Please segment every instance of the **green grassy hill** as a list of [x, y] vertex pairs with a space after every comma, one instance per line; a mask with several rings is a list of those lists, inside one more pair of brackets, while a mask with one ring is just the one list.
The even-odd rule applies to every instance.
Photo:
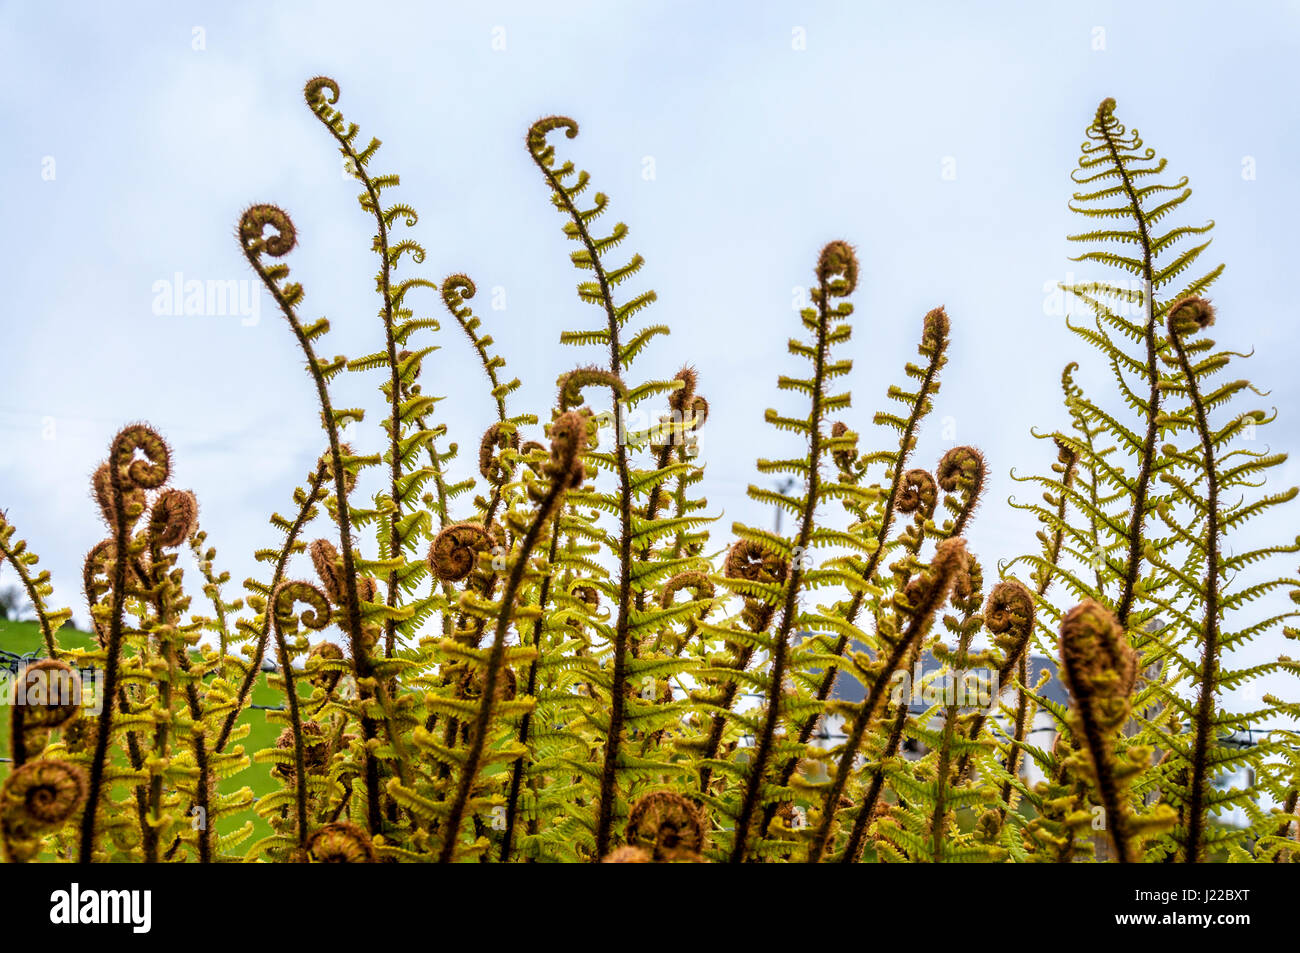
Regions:
[[[0, 649], [17, 654], [36, 653], [44, 656], [44, 647], [37, 622], [16, 622], [0, 621]], [[250, 757], [259, 750], [273, 746], [281, 730], [280, 726], [268, 721], [266, 711], [249, 709], [242, 714], [238, 723], [251, 725], [250, 734], [241, 744]], [[245, 786], [251, 788], [255, 796], [260, 796], [275, 789], [279, 784], [271, 777], [271, 765], [254, 763], [247, 769], [222, 784], [222, 791], [235, 791]], [[0, 760], [0, 782], [8, 776], [9, 741], [11, 728], [7, 694], [4, 707], [0, 709]], [[69, 648], [90, 648], [94, 643], [92, 635], [64, 626], [57, 635], [59, 646]], [[252, 701], [256, 704], [278, 705], [283, 702], [280, 693], [270, 688], [262, 675], [254, 686]], [[260, 817], [254, 817], [255, 828], [251, 838], [243, 843], [243, 847], [271, 833], [270, 828]], [[223, 834], [239, 827], [252, 813], [246, 812], [237, 818], [222, 820], [217, 832]]]

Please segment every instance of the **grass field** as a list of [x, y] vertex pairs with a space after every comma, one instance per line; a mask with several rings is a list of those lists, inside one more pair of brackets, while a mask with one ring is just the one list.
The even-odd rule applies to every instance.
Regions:
[[[0, 649], [17, 654], [37, 653], [44, 656], [42, 637], [37, 623], [0, 621]], [[268, 721], [266, 711], [249, 709], [242, 714], [238, 723], [251, 725], [250, 735], [240, 743], [249, 757], [262, 749], [272, 747], [281, 730], [280, 726]], [[279, 784], [271, 777], [271, 765], [255, 763], [222, 785], [222, 791], [228, 793], [248, 786], [256, 797], [271, 791]], [[225, 819], [218, 824], [218, 833], [223, 834], [238, 828], [252, 815], [255, 827], [251, 838], [234, 851], [239, 852], [256, 840], [271, 833], [269, 825], [251, 812], [243, 812], [236, 818]], [[9, 774], [9, 741], [11, 726], [7, 690], [0, 709], [0, 760], [0, 784]], [[90, 648], [94, 642], [90, 635], [64, 626], [57, 635], [59, 646], [69, 648]], [[282, 703], [282, 695], [266, 685], [265, 676], [261, 676], [254, 687], [252, 702], [257, 704], [276, 705]]]

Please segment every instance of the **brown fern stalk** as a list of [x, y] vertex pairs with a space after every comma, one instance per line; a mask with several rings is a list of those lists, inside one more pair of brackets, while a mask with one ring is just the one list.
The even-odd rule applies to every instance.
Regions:
[[[175, 658], [170, 645], [165, 642], [171, 635], [159, 633], [159, 648], [167, 668], [167, 674], [158, 687], [158, 702], [166, 716], [157, 719], [153, 742], [153, 757], [162, 759], [168, 757], [169, 730], [172, 719], [172, 686], [175, 674]], [[152, 585], [154, 592], [154, 610], [160, 626], [166, 626], [169, 622], [163, 592], [166, 581], [157, 577], [163, 574], [160, 567], [161, 553], [159, 546], [152, 546], [151, 563], [154, 570]], [[148, 794], [149, 817], [154, 821], [160, 820], [160, 810], [163, 792], [163, 778], [161, 773], [154, 773], [150, 778]], [[142, 846], [146, 863], [157, 863], [159, 859], [159, 847], [158, 830], [150, 823], [142, 833]], [[145, 567], [137, 564], [137, 573], [143, 578], [147, 578]]]
[[[926, 526], [931, 524], [938, 499], [938, 485], [928, 471], [917, 468], [904, 474], [896, 494], [895, 506], [897, 511], [911, 516], [912, 525], [904, 530], [900, 542], [905, 552], [904, 559], [898, 561], [890, 568], [900, 577], [896, 586], [902, 590], [907, 580], [908, 567], [915, 560], [926, 537]], [[883, 792], [886, 775], [883, 762], [896, 756], [910, 715], [908, 704], [905, 699], [898, 708], [878, 764], [871, 772], [871, 779], [866, 796], [860, 803], [845, 849], [840, 856], [841, 862], [855, 863], [862, 852], [868, 828], [876, 812], [878, 801]], [[914, 645], [901, 667], [905, 671], [913, 671], [920, 656], [921, 645]]]
[[1219, 477], [1214, 434], [1209, 425], [1208, 411], [1187, 352], [1185, 337], [1212, 324], [1215, 316], [1212, 306], [1204, 298], [1190, 297], [1176, 302], [1168, 312], [1169, 339], [1173, 346], [1194, 414], [1207, 482], [1205, 542], [1206, 554], [1203, 603], [1202, 652], [1191, 757], [1190, 792], [1185, 817], [1184, 860], [1189, 863], [1202, 862], [1206, 827], [1205, 805], [1209, 776], [1209, 747], [1215, 733], [1214, 698], [1218, 668], [1220, 599], [1220, 544]]
[[[740, 539], [731, 547], [724, 562], [724, 577], [781, 586], [789, 578], [790, 563], [756, 540]], [[710, 696], [710, 704], [722, 710], [714, 714], [703, 752], [699, 788], [702, 794], [707, 793], [712, 779], [712, 766], [708, 763], [718, 756], [728, 718], [724, 712], [730, 712], [740, 690], [737, 679], [727, 679], [720, 697]], [[776, 609], [764, 599], [746, 597], [740, 619], [756, 636], [767, 632]], [[756, 650], [754, 644], [747, 640], [743, 642], [728, 642], [732, 657], [725, 667], [737, 673], [746, 671]]]
[[[929, 344], [929, 357], [918, 393], [919, 397], [909, 413], [891, 473], [880, 524], [874, 538], [875, 547], [869, 554], [859, 575], [865, 584], [873, 584], [882, 558], [887, 550], [886, 543], [894, 518], [897, 498], [916, 439], [916, 435], [920, 422], [930, 409], [929, 397], [945, 360], [949, 331], [949, 319], [941, 306], [928, 313], [923, 322], [924, 338]], [[831, 696], [840, 668], [832, 661], [827, 666], [816, 689], [815, 700], [823, 703]], [[810, 740], [821, 715], [815, 713], [808, 716], [800, 726], [797, 736], [798, 743], [803, 746]], [[845, 621], [852, 626], [865, 603], [865, 589], [854, 594], [845, 613]], [[797, 769], [799, 757], [788, 758], [778, 774], [778, 786], [787, 785]], [[841, 634], [832, 649], [831, 655], [838, 659], [848, 650], [850, 640], [847, 634]], [[775, 814], [775, 805], [769, 805], [765, 810], [760, 832], [765, 834]]]
[[550, 483], [522, 540], [504, 588], [494, 638], [487, 661], [482, 698], [472, 731], [471, 745], [462, 765], [457, 788], [449, 809], [438, 862], [447, 863], [453, 860], [466, 807], [474, 784], [477, 779], [495, 708], [497, 689], [504, 661], [507, 634], [512, 623], [514, 603], [528, 568], [529, 561], [544, 529], [553, 516], [566, 491], [581, 484], [585, 475], [581, 455], [586, 445], [587, 418], [579, 412], [571, 411], [560, 415], [551, 423], [552, 457], [545, 468]]
[[[866, 834], [877, 808], [886, 778], [886, 772], [881, 768], [871, 771], [871, 781], [858, 809], [845, 849], [838, 857], [840, 863], [858, 863], [865, 844]], [[899, 750], [910, 713], [906, 698], [899, 704], [880, 758], [882, 762], [896, 756]], [[919, 646], [914, 646], [911, 653], [903, 664], [904, 670], [909, 671], [913, 670], [919, 657]]]
[[298, 844], [300, 849], [305, 849], [309, 834], [307, 777], [303, 726], [291, 653], [284, 632], [285, 623], [292, 619], [292, 609], [295, 602], [305, 602], [312, 608], [301, 617], [302, 623], [313, 630], [323, 629], [328, 623], [330, 616], [329, 603], [324, 593], [306, 582], [283, 582], [273, 593], [268, 610], [271, 614], [294, 750], [295, 768], [295, 790]]
[[[213, 748], [214, 754], [223, 752], [238, 718], [244, 709], [254, 684], [261, 673], [261, 662], [264, 657], [270, 635], [272, 606], [269, 598], [268, 604], [262, 618], [255, 650], [248, 664], [233, 706], [222, 725]], [[311, 518], [314, 505], [321, 498], [323, 485], [328, 472], [328, 465], [322, 460], [310, 479], [309, 486], [283, 544], [279, 551], [268, 590], [273, 595], [283, 579], [286, 567], [302, 529]]]
[[[617, 771], [626, 714], [625, 693], [630, 632], [632, 541], [632, 494], [627, 449], [622, 436], [624, 432], [624, 408], [615, 391], [613, 405], [615, 435], [615, 463], [619, 484], [619, 581], [614, 632], [614, 650], [609, 723], [601, 772], [594, 858], [598, 860], [609, 852], [617, 791]], [[537, 121], [529, 130], [527, 142], [530, 155], [552, 189], [556, 202], [569, 217], [589, 257], [596, 279], [609, 330], [610, 374], [621, 379], [622, 369], [619, 323], [607, 275], [585, 220], [543, 155], [546, 134], [562, 128], [569, 139], [577, 136], [579, 124], [566, 117], [550, 117]]]
[[1103, 137], [1128, 199], [1134, 220], [1137, 226], [1142, 258], [1141, 276], [1144, 281], [1143, 298], [1146, 314], [1143, 338], [1146, 355], [1146, 372], [1150, 386], [1145, 408], [1146, 426], [1137, 475], [1134, 482], [1134, 502], [1127, 533], [1127, 555], [1116, 612], [1120, 625], [1126, 629], [1135, 597], [1135, 588], [1141, 572], [1143, 529], [1159, 431], [1160, 397], [1158, 357], [1159, 350], [1154, 309], [1153, 290], [1154, 275], [1152, 243], [1144, 213], [1131, 176], [1120, 153], [1112, 122], [1115, 100], [1109, 97], [1099, 105], [1095, 125]]
[[[404, 750], [399, 733], [392, 729], [388, 715], [385, 688], [373, 678], [374, 668], [363, 636], [348, 498], [347, 476], [343, 463], [337, 424], [324, 375], [309, 339], [297, 317], [295, 306], [302, 293], [299, 285], [282, 286], [261, 262], [261, 255], [265, 253], [278, 258], [288, 254], [296, 243], [296, 232], [288, 215], [274, 205], [255, 205], [246, 210], [241, 219], [239, 233], [246, 259], [272, 295], [304, 353], [322, 411], [322, 420], [329, 439], [343, 567], [345, 630], [351, 645], [354, 670], [362, 697], [361, 728], [366, 748], [365, 787], [368, 826], [372, 832], [380, 832], [382, 824], [378, 759], [371, 749], [371, 742], [378, 736], [378, 727], [372, 717], [364, 713], [365, 696], [372, 693], [383, 706], [386, 735], [398, 756], [395, 761], [399, 775], [406, 784]], [[269, 224], [277, 234], [268, 240], [262, 234]], [[367, 692], [363, 682], [373, 686]]]
[[[1028, 693], [1028, 647], [1033, 628], [1032, 621], [1024, 636], [1023, 645], [1008, 653], [999, 671], [999, 692], [1011, 676], [1010, 663], [1015, 662], [1016, 676], [1019, 682], [1015, 720], [1004, 767], [1008, 775], [1001, 788], [999, 815], [1004, 820], [1012, 805], [1013, 790], [1012, 779], [1017, 776], [1023, 755], [1023, 744], [1027, 736], [1032, 714], [1033, 701]], [[1041, 569], [1034, 594], [1039, 602], [1043, 600], [1053, 581], [1063, 548], [1064, 524], [1066, 500], [1076, 473], [1077, 452], [1061, 443], [1059, 461], [1064, 470], [1062, 477], [1062, 488], [1057, 505], [1057, 525], [1049, 546], [1047, 564]], [[972, 726], [971, 737], [976, 737], [983, 726], [983, 715], [979, 715]]]
[[[389, 374], [389, 468], [391, 509], [388, 514], [389, 556], [394, 559], [400, 558], [403, 550], [400, 529], [402, 509], [399, 487], [401, 472], [401, 456], [400, 452], [401, 394], [398, 350], [394, 334], [394, 316], [391, 286], [392, 261], [389, 250], [388, 226], [379, 198], [379, 192], [348, 137], [334, 123], [326, 119], [325, 107], [338, 103], [340, 92], [338, 84], [330, 77], [315, 77], [307, 82], [303, 92], [308, 105], [337, 142], [356, 177], [363, 185], [376, 223], [375, 250], [381, 258], [377, 284], [382, 303], [382, 317]], [[396, 620], [390, 615], [385, 618], [384, 655], [391, 658], [395, 647]], [[397, 569], [393, 568], [388, 573], [386, 603], [390, 609], [396, 607], [399, 590]], [[407, 221], [413, 225], [415, 220], [414, 212], [407, 209]], [[345, 507], [344, 497], [339, 497], [340, 509]], [[326, 90], [332, 95], [327, 100]]]
[[[105, 647], [105, 669], [103, 691], [103, 710], [100, 717], [87, 785], [87, 800], [80, 827], [79, 863], [91, 863], [94, 857], [100, 801], [102, 797], [115, 711], [118, 703], [120, 658], [123, 636], [131, 519], [128, 515], [126, 505], [126, 490], [136, 488], [155, 488], [165, 483], [169, 470], [169, 451], [160, 437], [142, 424], [124, 428], [115, 438], [111, 446], [108, 466], [114, 547], [113, 558], [110, 619]], [[136, 450], [145, 452], [147, 462], [134, 460]]]
[[1113, 738], [1129, 716], [1131, 695], [1137, 675], [1138, 655], [1129, 645], [1123, 629], [1114, 614], [1095, 601], [1087, 600], [1066, 613], [1060, 626], [1061, 674], [1074, 699], [1074, 729], [1086, 747], [1096, 788], [1105, 812], [1106, 828], [1117, 859], [1122, 863], [1131, 863], [1138, 859], [1123, 799], [1123, 792], [1112, 748]]
[[[939, 862], [943, 859], [943, 848], [950, 806], [947, 798], [952, 765], [952, 745], [959, 713], [959, 707], [955, 699], [946, 706], [943, 716], [944, 721], [936, 768], [935, 801], [931, 816], [931, 839], [930, 848], [932, 861]], [[954, 659], [955, 664], [963, 669], [969, 665], [969, 651], [974, 630], [966, 623], [961, 631]], [[959, 772], [953, 779], [958, 782], [962, 779]]]
[[[527, 752], [512, 764], [510, 784], [507, 795], [504, 827], [499, 858], [502, 863], [509, 862], [514, 846], [514, 832], [517, 821], [519, 798], [528, 757]], [[531, 632], [531, 646], [539, 654], [529, 664], [524, 693], [525, 697], [536, 697], [544, 615], [533, 624]], [[547, 572], [540, 585], [537, 605], [540, 612], [545, 614], [554, 574]], [[522, 746], [527, 747], [531, 731], [532, 709], [522, 715], [516, 740]], [[547, 566], [553, 567], [557, 556], [561, 536], [557, 519], [550, 542]]]
[[835, 820], [836, 809], [852, 771], [852, 767], [865, 735], [882, 708], [891, 676], [928, 630], [935, 614], [946, 600], [953, 580], [965, 557], [965, 542], [959, 536], [940, 542], [929, 568], [922, 574], [915, 602], [908, 607], [909, 621], [874, 680], [854, 718], [845, 744], [823, 801], [823, 815], [810, 846], [807, 861], [814, 864], [820, 861], [828, 845]]
[[[1028, 681], [1028, 651], [1034, 628], [1035, 602], [1028, 589], [1017, 580], [1009, 578], [996, 585], [990, 594], [984, 616], [985, 625], [1006, 647], [997, 672], [997, 689], [999, 696], [1011, 682], [1012, 677], [1017, 675], [1022, 686]], [[1020, 744], [1025, 737], [1027, 713], [1027, 694], [1021, 688], [1014, 739], [1008, 758], [1007, 771], [1014, 772]], [[973, 720], [968, 736], [972, 740], [978, 738], [987, 720], [985, 713], [979, 713]], [[968, 754], [959, 759], [958, 776], [964, 776], [969, 768], [972, 757]], [[1003, 801], [1011, 796], [1008, 790]], [[1040, 584], [1039, 597], [1044, 590]]]
[[[830, 302], [832, 297], [842, 297], [852, 292], [856, 283], [858, 264], [854, 253], [847, 243], [840, 241], [826, 245], [820, 256], [817, 269], [818, 282], [814, 369], [812, 381], [812, 405], [809, 416], [809, 468], [795, 549], [799, 553], [808, 553], [815, 522], [815, 513], [821, 490], [820, 465], [823, 443], [822, 427], [824, 391], [829, 344]], [[798, 611], [798, 597], [804, 568], [802, 558], [791, 563], [780, 622], [774, 634], [767, 710], [748, 770], [745, 791], [737, 817], [730, 863], [743, 863], [748, 849], [749, 829], [760, 800], [770, 755], [781, 714], [781, 700], [788, 661], [789, 639]]]

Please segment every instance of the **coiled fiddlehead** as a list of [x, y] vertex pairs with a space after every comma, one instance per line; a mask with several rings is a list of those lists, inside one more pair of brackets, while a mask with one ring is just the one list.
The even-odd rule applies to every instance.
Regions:
[[[329, 624], [331, 613], [329, 601], [324, 593], [309, 583], [300, 581], [285, 581], [275, 591], [269, 608], [279, 656], [280, 669], [290, 720], [294, 752], [298, 842], [301, 848], [306, 845], [308, 833], [307, 802], [308, 796], [305, 751], [303, 729], [292, 657], [285, 634], [286, 629], [296, 629], [298, 622], [309, 629], [319, 631]], [[308, 608], [295, 619], [294, 609], [295, 603], [304, 603]]]
[[1060, 626], [1060, 652], [1062, 677], [1073, 698], [1078, 733], [1085, 745], [1090, 759], [1094, 783], [1106, 813], [1106, 827], [1120, 863], [1137, 861], [1129, 829], [1129, 817], [1122, 799], [1122, 782], [1112, 749], [1112, 738], [1129, 717], [1132, 693], [1137, 676], [1138, 655], [1129, 645], [1124, 632], [1113, 613], [1098, 603], [1088, 600], [1067, 612]]
[[63, 727], [78, 716], [80, 710], [81, 688], [79, 676], [67, 663], [56, 659], [46, 659], [25, 666], [19, 674], [12, 704], [10, 744], [13, 764], [19, 768], [27, 759], [28, 732], [38, 737], [52, 729]]
[[91, 862], [94, 854], [98, 814], [118, 698], [120, 659], [122, 643], [130, 540], [129, 529], [142, 510], [138, 503], [127, 504], [130, 490], [156, 489], [166, 482], [170, 469], [170, 453], [166, 443], [156, 432], [142, 424], [128, 426], [118, 433], [111, 444], [108, 463], [111, 507], [113, 518], [113, 564], [103, 692], [103, 707], [87, 784], [86, 807], [81, 823], [79, 857], [82, 864]]
[[0, 845], [8, 862], [19, 863], [29, 861], [39, 853], [41, 836], [57, 829], [67, 823], [86, 802], [87, 784], [85, 772], [77, 765], [62, 761], [45, 759], [26, 763], [15, 770], [0, 788]]
[[654, 861], [665, 862], [699, 860], [705, 839], [705, 825], [700, 808], [688, 798], [672, 791], [656, 791], [641, 798], [631, 808], [627, 824], [627, 840], [629, 845], [651, 851]]
[[306, 846], [304, 856], [309, 862], [324, 863], [374, 863], [377, 859], [375, 849], [370, 838], [364, 830], [348, 822], [336, 822], [325, 825], [315, 832]]
[[429, 549], [428, 560], [431, 570], [438, 579], [449, 582], [457, 582], [466, 579], [476, 567], [479, 555], [491, 551], [493, 544], [492, 538], [481, 524], [464, 522], [447, 526], [439, 532]]
[[982, 453], [974, 447], [960, 446], [947, 451], [941, 459], [936, 471], [936, 482], [946, 492], [945, 504], [955, 515], [953, 524], [945, 530], [950, 537], [962, 535], [979, 502], [984, 487], [987, 467]]
[[933, 517], [938, 498], [938, 486], [934, 478], [926, 469], [914, 468], [905, 473], [895, 495], [895, 508], [898, 512], [908, 515], [919, 514], [921, 519], [927, 520]]
[[479, 452], [479, 473], [499, 492], [500, 487], [508, 481], [513, 472], [513, 467], [504, 460], [500, 452], [507, 449], [518, 452], [520, 447], [520, 439], [518, 433], [512, 425], [497, 423], [490, 426], [481, 437]]
[[181, 545], [196, 532], [198, 524], [198, 501], [191, 491], [169, 489], [163, 491], [155, 502], [151, 511], [148, 529], [151, 544], [160, 548], [174, 548]]

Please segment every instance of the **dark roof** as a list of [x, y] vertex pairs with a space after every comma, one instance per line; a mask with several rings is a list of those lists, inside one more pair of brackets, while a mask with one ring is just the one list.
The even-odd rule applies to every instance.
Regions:
[[[1057, 675], [1057, 663], [1049, 657], [1038, 655], [1030, 655], [1030, 684], [1036, 684], [1044, 671], [1050, 672], [1050, 679], [1039, 693], [1048, 699], [1062, 705], [1068, 705], [1069, 701], [1068, 693]], [[831, 697], [855, 703], [863, 701], [865, 694], [862, 684], [851, 675], [841, 674], [836, 680]], [[923, 674], [930, 674], [942, 667], [932, 652], [927, 650], [922, 653], [921, 662]], [[924, 710], [925, 705], [913, 704], [911, 707], [917, 710]], [[854, 650], [862, 651], [862, 645], [855, 644]]]

